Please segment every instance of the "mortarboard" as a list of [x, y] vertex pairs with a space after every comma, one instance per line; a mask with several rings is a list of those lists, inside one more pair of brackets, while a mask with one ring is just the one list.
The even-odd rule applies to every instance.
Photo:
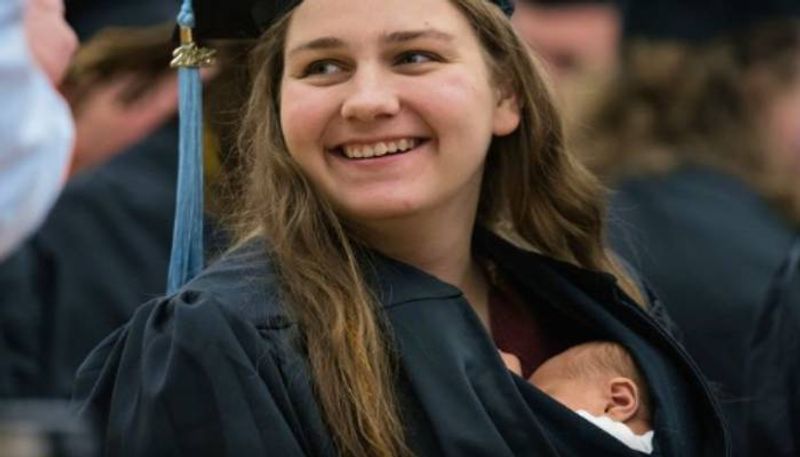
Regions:
[[695, 42], [703, 42], [734, 31], [747, 28], [760, 22], [772, 19], [800, 16], [800, 0], [649, 0], [628, 2], [625, 9], [625, 28], [624, 35], [628, 38], [640, 37], [661, 40], [673, 40]]
[[[194, 34], [203, 39], [242, 39], [257, 38], [274, 21], [303, 0], [240, 0], [226, 3], [223, 8], [218, 0], [192, 0], [196, 21]], [[497, 4], [509, 17], [513, 11], [513, 0], [489, 0], [493, 3]]]
[[[180, 120], [179, 165], [176, 212], [167, 288], [168, 295], [174, 293], [203, 268], [203, 238], [202, 117], [201, 85], [199, 68], [210, 64], [213, 59], [213, 51], [198, 47], [194, 40], [195, 35], [203, 40], [214, 39], [255, 39], [275, 21], [303, 0], [237, 0], [225, 2], [218, 0], [183, 0], [177, 19], [181, 44], [175, 51], [172, 66], [179, 69], [179, 114]], [[495, 4], [509, 17], [513, 12], [513, 0], [488, 0]]]

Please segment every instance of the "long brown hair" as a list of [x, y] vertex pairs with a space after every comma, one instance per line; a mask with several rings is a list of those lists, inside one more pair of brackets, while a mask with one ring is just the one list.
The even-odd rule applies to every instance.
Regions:
[[[360, 245], [350, 235], [328, 202], [315, 190], [288, 153], [280, 128], [279, 99], [285, 39], [291, 13], [268, 29], [254, 52], [254, 88], [245, 111], [240, 143], [250, 175], [239, 228], [243, 240], [256, 234], [269, 240], [269, 253], [280, 278], [283, 297], [300, 330], [322, 412], [340, 453], [349, 456], [394, 456], [411, 454], [405, 442], [400, 410], [394, 392], [394, 358], [389, 330], [382, 321], [376, 298], [370, 292], [359, 257]], [[629, 280], [614, 265], [603, 247], [603, 187], [564, 149], [561, 123], [548, 90], [531, 55], [501, 11], [487, 0], [451, 0], [471, 23], [482, 44], [496, 84], [516, 93], [522, 113], [522, 124], [514, 134], [493, 140], [488, 156], [477, 222], [488, 227], [503, 227], [502, 232], [542, 253], [591, 269], [617, 273], [627, 290], [636, 293]]]
[[[586, 164], [610, 186], [628, 177], [664, 174], [687, 165], [699, 165], [714, 168], [739, 177], [786, 216], [789, 221], [800, 224], [800, 189], [786, 167], [776, 162], [767, 149], [758, 120], [768, 101], [800, 75], [800, 21], [785, 20], [767, 23], [705, 43], [636, 40], [627, 44], [619, 73], [582, 122], [584, 129], [577, 137], [576, 147]], [[767, 75], [767, 87], [754, 87], [753, 78], [756, 74]]]

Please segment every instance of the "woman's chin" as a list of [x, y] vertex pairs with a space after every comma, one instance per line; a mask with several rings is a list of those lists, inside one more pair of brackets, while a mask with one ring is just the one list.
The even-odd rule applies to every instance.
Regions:
[[420, 213], [424, 209], [422, 205], [413, 202], [407, 201], [396, 201], [360, 202], [358, 204], [346, 205], [336, 205], [337, 211], [340, 214], [346, 219], [359, 225], [364, 224], [377, 223], [395, 221], [400, 221], [411, 218]]

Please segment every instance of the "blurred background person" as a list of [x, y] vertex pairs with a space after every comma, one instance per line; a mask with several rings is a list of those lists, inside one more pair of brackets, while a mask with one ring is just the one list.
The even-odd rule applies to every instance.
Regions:
[[[0, 116], [0, 261], [6, 258], [43, 220], [64, 184], [71, 161], [74, 141], [74, 126], [68, 106], [55, 88], [61, 81], [77, 45], [75, 33], [64, 20], [64, 6], [61, 0], [5, 0], [0, 3], [0, 97], [4, 104]], [[35, 456], [94, 457], [96, 449], [90, 427], [85, 421], [75, 419], [65, 403], [10, 403], [2, 400], [14, 391], [13, 380], [8, 375], [21, 360], [12, 340], [7, 337], [4, 308], [0, 313], [0, 413], [0, 454], [9, 457]], [[1, 287], [0, 296], [7, 292]]]
[[[75, 158], [72, 168], [72, 174], [101, 165], [118, 154], [122, 157], [146, 154], [125, 154], [126, 150], [163, 126], [174, 117], [177, 107], [177, 77], [169, 67], [170, 54], [174, 45], [171, 40], [177, 8], [176, 2], [152, 0], [137, 1], [83, 0], [67, 0], [66, 17], [75, 29], [83, 45], [67, 75], [62, 88], [75, 115], [77, 133]], [[157, 154], [174, 157], [176, 152]]]
[[[800, 422], [800, 338], [800, 238], [798, 238], [786, 259], [776, 274], [756, 321], [756, 330], [751, 338], [750, 356], [751, 362], [747, 380], [753, 401], [748, 409], [745, 421], [749, 439], [748, 455], [767, 455], [781, 457], [788, 457], [800, 454], [800, 437], [797, 433]], [[780, 372], [775, 373], [774, 367], [781, 367]]]
[[[177, 89], [176, 74], [169, 66], [175, 44], [173, 36], [178, 3], [159, 1], [69, 0], [66, 14], [84, 41], [61, 86], [75, 118], [77, 136], [69, 183], [41, 229], [0, 266], [0, 308], [2, 333], [15, 359], [0, 374], [4, 386], [1, 395], [22, 397], [69, 397], [74, 373], [91, 349], [129, 318], [138, 305], [165, 291], [172, 238], [178, 158]], [[232, 201], [227, 197], [236, 184], [235, 173], [222, 173], [222, 168], [234, 168], [238, 158], [232, 152], [233, 126], [241, 99], [247, 91], [245, 64], [229, 64], [249, 46], [234, 44], [219, 47], [219, 68], [225, 68], [207, 97], [206, 165], [209, 217], [206, 226], [207, 249], [210, 257], [224, 246], [224, 234], [217, 230], [216, 215]], [[203, 77], [218, 77], [216, 68]]]
[[622, 0], [517, 0], [512, 22], [517, 31], [543, 61], [546, 69], [553, 81], [569, 123], [580, 118], [580, 109], [601, 93], [604, 84], [615, 71], [619, 62], [619, 52], [623, 23]]
[[0, 5], [0, 42], [3, 46], [0, 56], [0, 97], [6, 106], [0, 113], [0, 137], [4, 138], [0, 151], [0, 261], [4, 258], [40, 224], [53, 203], [64, 182], [73, 147], [74, 127], [66, 104], [54, 88], [62, 79], [77, 44], [76, 36], [64, 20], [64, 8], [61, 0], [5, 0]]
[[[756, 316], [761, 312], [770, 284], [800, 227], [800, 189], [796, 163], [799, 154], [800, 120], [797, 93], [800, 76], [800, 2], [775, 0], [756, 2], [658, 0], [650, 2], [628, 2], [625, 20], [625, 42], [619, 72], [602, 99], [582, 122], [589, 128], [577, 143], [586, 162], [615, 189], [611, 202], [611, 240], [616, 250], [628, 260], [654, 289], [682, 332], [684, 344], [706, 375], [718, 385], [738, 455], [749, 455], [746, 440], [751, 429], [745, 418], [770, 422], [769, 411], [751, 409], [759, 400], [746, 380], [752, 361], [749, 354]], [[783, 366], [763, 366], [762, 379], [780, 375]], [[769, 438], [778, 443], [792, 438], [775, 435]]]
[[[77, 135], [70, 179], [43, 226], [0, 265], [0, 329], [10, 360], [0, 374], [3, 397], [68, 397], [75, 369], [94, 345], [126, 320], [140, 302], [164, 291], [171, 240], [177, 166], [177, 124], [173, 119], [177, 105], [176, 76], [168, 67], [173, 45], [171, 38], [178, 4], [160, 1], [118, 1], [66, 2], [67, 15], [85, 41], [61, 86], [74, 115]], [[105, 27], [122, 23], [140, 27], [114, 30]]]

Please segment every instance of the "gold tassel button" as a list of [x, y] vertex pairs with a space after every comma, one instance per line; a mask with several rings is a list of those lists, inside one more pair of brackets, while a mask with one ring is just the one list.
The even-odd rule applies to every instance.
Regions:
[[173, 51], [173, 58], [170, 64], [171, 68], [182, 68], [207, 67], [213, 65], [215, 57], [216, 51], [212, 49], [197, 46], [193, 39], [192, 33], [192, 29], [188, 27], [180, 27], [180, 31], [181, 45]]

